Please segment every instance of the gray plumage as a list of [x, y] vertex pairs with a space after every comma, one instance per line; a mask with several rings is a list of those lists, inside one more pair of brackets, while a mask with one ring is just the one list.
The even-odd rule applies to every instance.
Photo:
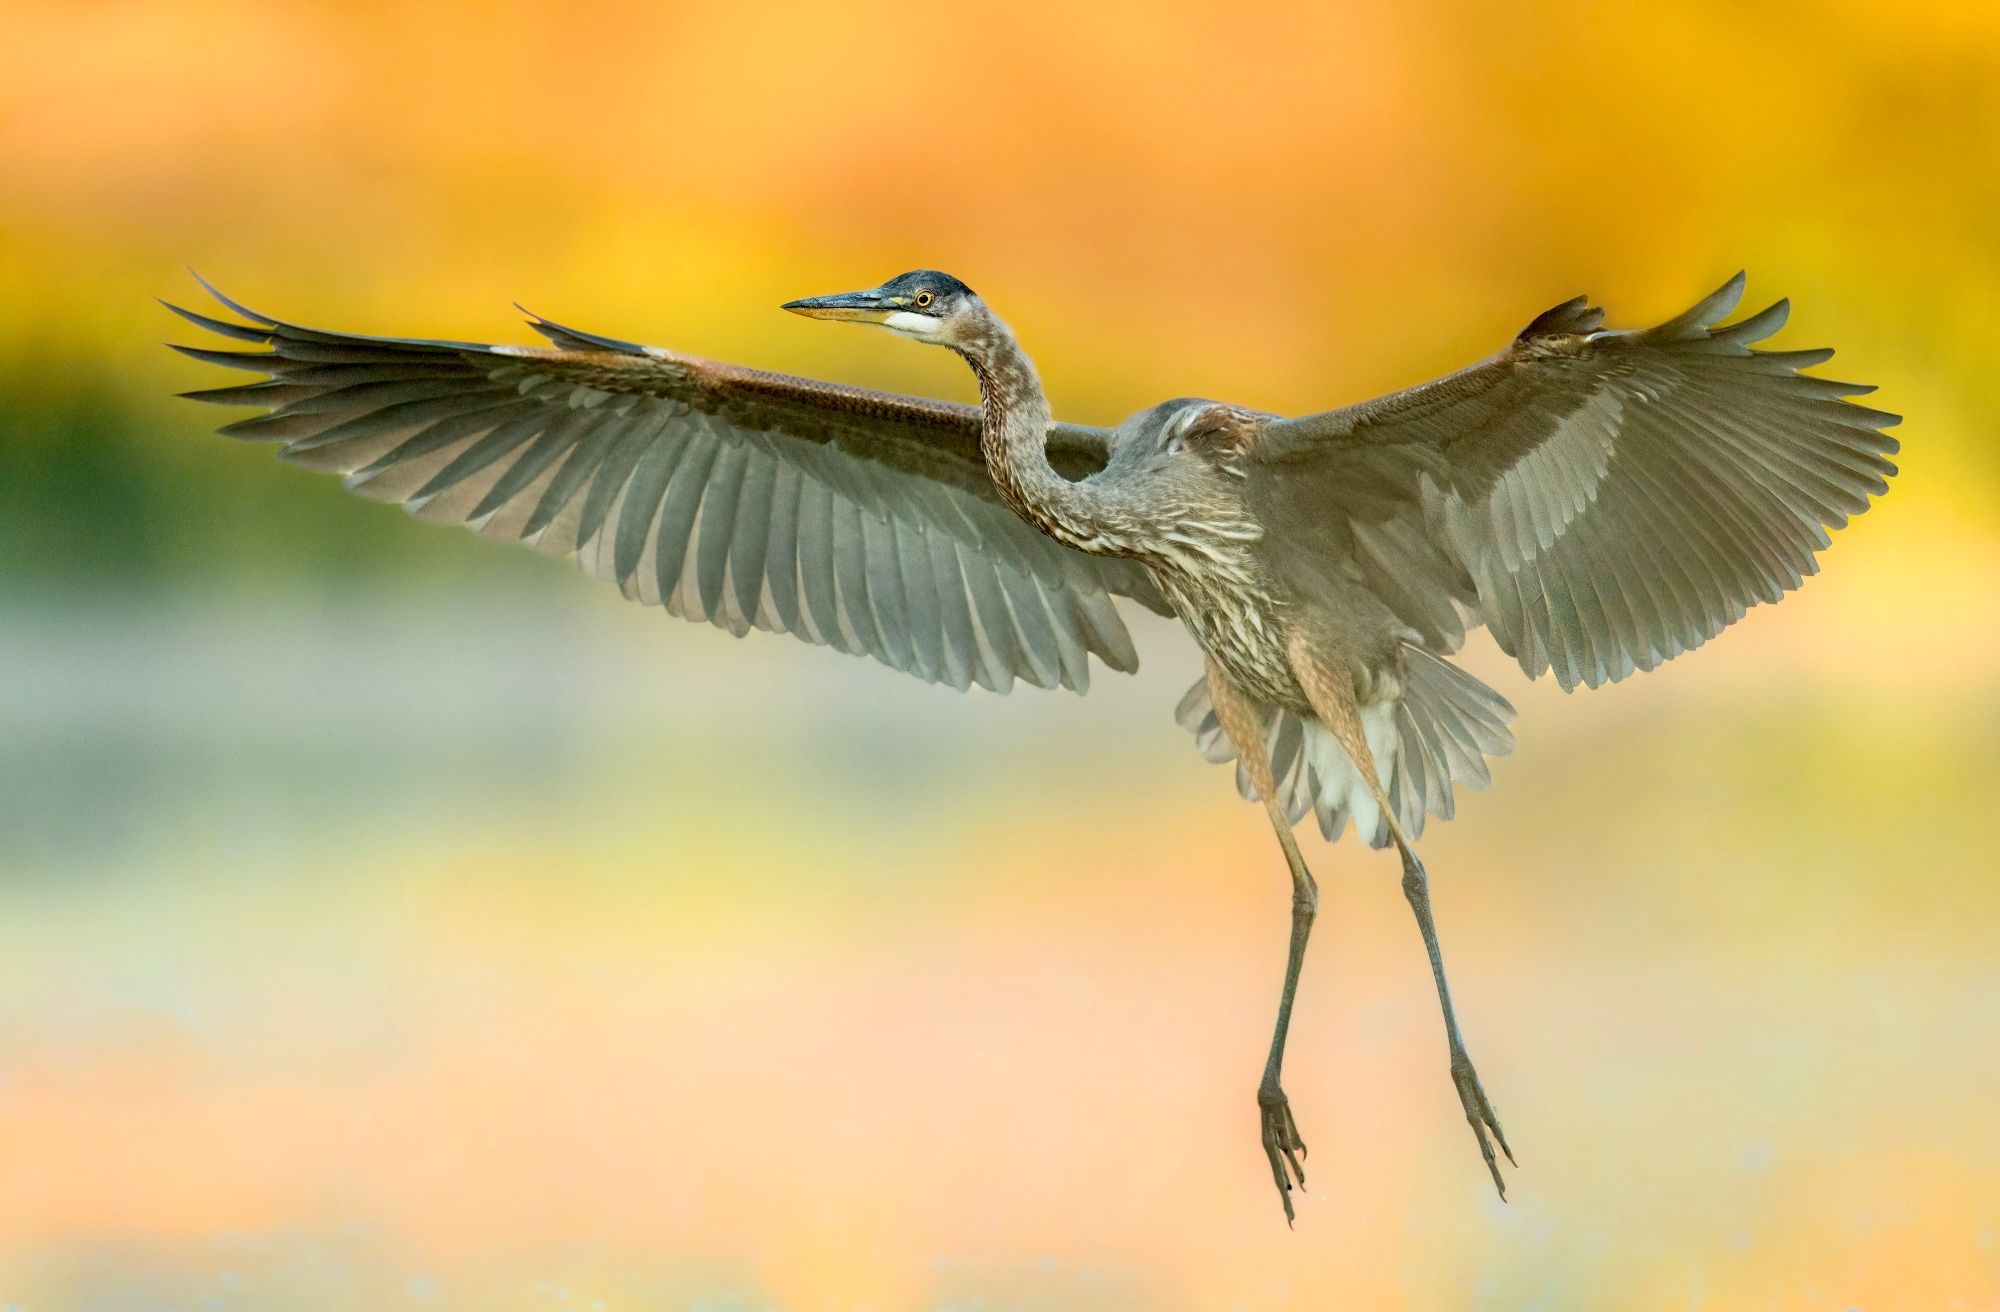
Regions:
[[1263, 1148], [1289, 1218], [1304, 1149], [1278, 1080], [1291, 1006], [1318, 895], [1290, 829], [1310, 812], [1330, 840], [1350, 825], [1374, 846], [1396, 845], [1443, 1009], [1453, 1081], [1497, 1187], [1506, 1140], [1464, 1047], [1444, 977], [1425, 872], [1410, 846], [1428, 816], [1451, 817], [1454, 784], [1485, 785], [1489, 758], [1512, 750], [1510, 705], [1448, 660], [1482, 624], [1531, 678], [1550, 672], [1566, 690], [1618, 680], [1691, 650], [1812, 574], [1829, 535], [1886, 490], [1896, 416], [1853, 403], [1870, 388], [1805, 375], [1832, 352], [1756, 350], [1787, 318], [1785, 301], [1724, 327], [1744, 288], [1740, 274], [1681, 315], [1644, 332], [1607, 331], [1582, 297], [1544, 312], [1494, 357], [1442, 379], [1358, 405], [1289, 420], [1195, 398], [1152, 406], [1111, 431], [1054, 422], [1032, 364], [1004, 324], [957, 278], [919, 270], [871, 290], [790, 303], [799, 314], [878, 324], [965, 357], [981, 385], [978, 409], [728, 366], [531, 319], [550, 349], [325, 333], [252, 312], [216, 294], [241, 322], [175, 310], [194, 324], [259, 350], [180, 349], [200, 360], [264, 374], [264, 381], [188, 395], [267, 410], [222, 432], [281, 443], [284, 459], [344, 475], [351, 490], [577, 561], [633, 599], [731, 630], [784, 632], [957, 688], [1088, 687], [1090, 655], [1121, 672], [1138, 663], [1113, 598], [1179, 616], [1204, 651], [1208, 670], [1177, 711], [1206, 760], [1236, 763], [1240, 791], [1266, 805], [1293, 878], [1293, 932], [1277, 1026], [1259, 1095]]

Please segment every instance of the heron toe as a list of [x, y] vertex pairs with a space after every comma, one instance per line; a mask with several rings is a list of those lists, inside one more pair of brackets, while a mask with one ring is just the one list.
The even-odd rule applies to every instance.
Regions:
[[1494, 1149], [1495, 1140], [1511, 1167], [1517, 1165], [1492, 1105], [1469, 1058], [1461, 1052], [1453, 1060], [1451, 1066], [1452, 1078], [1467, 1119], [1476, 1136], [1482, 1156], [1502, 1201], [1506, 1201], [1506, 1189]]
[[1259, 1099], [1262, 1144], [1280, 1195], [1288, 1225], [1293, 1222], [1295, 1215], [1291, 1195], [1294, 1185], [1303, 1191], [1305, 1180], [1301, 1159], [1307, 1155], [1307, 1149], [1299, 1134], [1285, 1094], [1281, 1090], [1259, 1091]]

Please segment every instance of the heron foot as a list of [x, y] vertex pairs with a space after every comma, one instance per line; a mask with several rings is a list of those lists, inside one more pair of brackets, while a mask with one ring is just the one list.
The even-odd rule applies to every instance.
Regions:
[[1295, 1214], [1291, 1194], [1295, 1184], [1302, 1191], [1306, 1180], [1301, 1162], [1308, 1150], [1300, 1137], [1285, 1092], [1273, 1086], [1260, 1089], [1258, 1095], [1261, 1126], [1261, 1139], [1284, 1210], [1288, 1226], [1293, 1223]]
[[1506, 1191], [1494, 1149], [1495, 1139], [1511, 1167], [1517, 1165], [1495, 1112], [1469, 1057], [1461, 1050], [1453, 1055], [1451, 1075], [1467, 1119], [1476, 1136], [1482, 1156], [1502, 1201], [1506, 1201]]

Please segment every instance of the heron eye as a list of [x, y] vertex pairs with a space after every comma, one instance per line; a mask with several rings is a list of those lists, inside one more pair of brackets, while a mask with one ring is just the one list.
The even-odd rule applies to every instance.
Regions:
[[923, 291], [918, 293], [914, 299], [914, 303], [916, 307], [921, 308], [927, 307], [934, 301], [934, 294], [928, 291]]

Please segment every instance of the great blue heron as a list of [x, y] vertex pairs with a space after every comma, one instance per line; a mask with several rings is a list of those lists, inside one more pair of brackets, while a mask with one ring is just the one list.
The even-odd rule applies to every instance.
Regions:
[[367, 337], [309, 329], [253, 312], [208, 289], [245, 323], [169, 309], [254, 351], [178, 348], [200, 360], [269, 375], [264, 381], [186, 395], [269, 411], [221, 431], [285, 443], [281, 455], [418, 514], [564, 556], [638, 600], [729, 629], [783, 632], [957, 687], [1088, 686], [1088, 652], [1120, 672], [1138, 663], [1112, 597], [1181, 618], [1206, 655], [1206, 672], [1178, 708], [1209, 761], [1236, 761], [1238, 790], [1263, 802], [1291, 873], [1291, 936], [1274, 1032], [1258, 1092], [1262, 1145], [1289, 1222], [1305, 1149], [1279, 1079], [1292, 1005], [1318, 897], [1292, 829], [1310, 811], [1329, 840], [1350, 824], [1377, 849], [1394, 843], [1441, 1004], [1452, 1081], [1497, 1189], [1506, 1193], [1494, 1146], [1513, 1156], [1464, 1044], [1446, 983], [1424, 867], [1411, 848], [1428, 815], [1451, 816], [1453, 783], [1486, 784], [1486, 758], [1512, 749], [1509, 703], [1447, 660], [1481, 623], [1531, 678], [1552, 671], [1564, 690], [1612, 682], [1698, 646], [1760, 602], [1774, 602], [1813, 572], [1828, 535], [1887, 489], [1895, 416], [1848, 401], [1872, 388], [1802, 375], [1832, 352], [1751, 350], [1786, 320], [1785, 301], [1724, 328], [1744, 286], [1741, 273], [1680, 316], [1647, 331], [1609, 331], [1582, 297], [1543, 312], [1494, 357], [1437, 381], [1347, 408], [1289, 420], [1210, 400], [1172, 399], [1107, 430], [1055, 422], [1034, 368], [1009, 329], [956, 277], [917, 270], [867, 291], [790, 301], [799, 315], [872, 324], [958, 352], [976, 373], [982, 404], [975, 408], [745, 369], [531, 320], [551, 349]]

